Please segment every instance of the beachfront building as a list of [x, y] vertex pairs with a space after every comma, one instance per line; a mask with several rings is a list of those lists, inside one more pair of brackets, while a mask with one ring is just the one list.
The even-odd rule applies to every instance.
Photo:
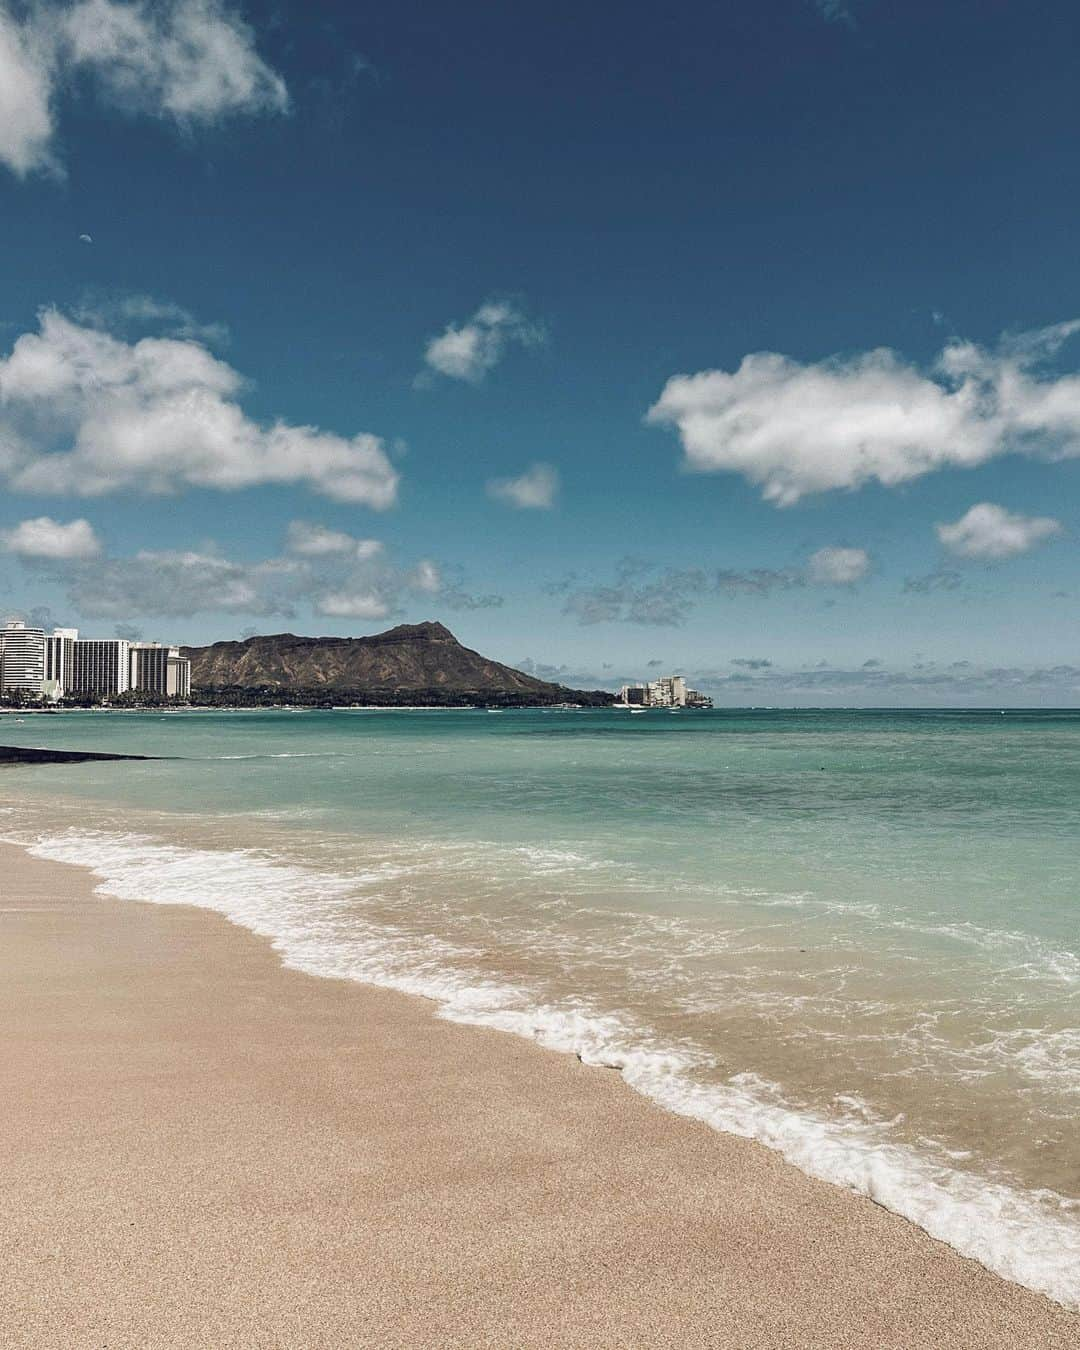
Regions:
[[169, 660], [168, 691], [169, 695], [185, 699], [190, 698], [191, 688], [191, 659], [180, 657], [178, 649], [172, 649]]
[[131, 670], [130, 641], [123, 639], [80, 639], [74, 643], [74, 656], [71, 680], [64, 691], [77, 694], [114, 695], [126, 692], [131, 686], [130, 676]]
[[78, 629], [58, 628], [49, 633], [12, 619], [0, 629], [0, 691], [48, 698], [55, 701], [67, 694], [106, 697], [132, 692], [143, 692], [167, 697], [190, 698], [191, 664], [175, 646], [118, 639], [80, 639]]
[[54, 698], [60, 697], [69, 685], [73, 673], [75, 644], [78, 639], [78, 629], [58, 628], [45, 637], [45, 693]]
[[178, 648], [155, 643], [131, 643], [130, 654], [130, 688], [136, 691], [149, 692], [170, 697], [188, 697], [190, 693], [190, 661], [181, 657]]
[[685, 679], [680, 674], [661, 678], [649, 684], [649, 706], [658, 707], [681, 707], [686, 706], [687, 687]]
[[687, 685], [685, 678], [680, 675], [664, 676], [645, 684], [623, 685], [616, 700], [616, 707], [662, 708], [675, 709], [682, 708], [705, 709], [712, 707], [712, 699]]
[[43, 629], [28, 627], [24, 621], [10, 620], [0, 630], [0, 689], [5, 693], [21, 692], [41, 696], [45, 681], [45, 633]]
[[618, 700], [621, 705], [648, 707], [649, 697], [648, 687], [643, 685], [623, 685]]
[[136, 643], [123, 637], [79, 637], [77, 628], [55, 628], [50, 634], [41, 628], [30, 628], [20, 620], [11, 620], [0, 629], [0, 693], [24, 693], [54, 700], [66, 694], [92, 694], [103, 699], [126, 693], [158, 694], [166, 698], [189, 698], [192, 693], [192, 663], [180, 654], [180, 648], [156, 643]]

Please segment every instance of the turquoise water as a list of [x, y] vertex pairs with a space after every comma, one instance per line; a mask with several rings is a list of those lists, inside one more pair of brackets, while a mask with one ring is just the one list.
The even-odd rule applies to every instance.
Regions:
[[805, 1170], [864, 1191], [1000, 1273], [1077, 1305], [1080, 1295], [1080, 712], [730, 712], [693, 714], [548, 711], [85, 714], [0, 719], [0, 742], [174, 756], [166, 761], [9, 769], [0, 774], [0, 831], [43, 855], [92, 865], [113, 895], [207, 905], [272, 938], [289, 964], [427, 994], [447, 1017], [497, 1026], [621, 1069], [629, 1084], [671, 1108], [768, 1143]]

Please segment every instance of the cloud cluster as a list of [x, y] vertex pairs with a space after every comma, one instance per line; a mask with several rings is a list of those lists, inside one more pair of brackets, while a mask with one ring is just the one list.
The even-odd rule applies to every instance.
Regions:
[[288, 553], [321, 563], [318, 587], [313, 597], [315, 612], [327, 617], [371, 620], [384, 618], [392, 611], [398, 588], [396, 575], [392, 569], [376, 561], [384, 551], [381, 541], [369, 538], [359, 538], [317, 523], [297, 520], [290, 523], [287, 532]]
[[219, 322], [201, 322], [189, 311], [179, 304], [143, 293], [129, 292], [116, 294], [92, 294], [86, 297], [74, 312], [74, 317], [81, 323], [100, 329], [126, 331], [152, 325], [161, 334], [171, 337], [196, 341], [211, 346], [225, 346], [230, 336], [228, 326]]
[[207, 551], [143, 550], [131, 557], [99, 559], [62, 573], [69, 601], [83, 615], [94, 618], [127, 619], [130, 615], [188, 617], [204, 612], [259, 615], [292, 614], [301, 576], [288, 562], [275, 559], [248, 564]]
[[26, 559], [64, 560], [77, 559], [82, 560], [96, 557], [102, 552], [102, 545], [90, 523], [85, 518], [63, 523], [44, 516], [23, 521], [12, 529], [0, 531], [0, 549]]
[[812, 584], [850, 586], [865, 577], [871, 568], [871, 559], [867, 551], [861, 548], [827, 547], [817, 551], [810, 556], [807, 567], [807, 575]]
[[929, 371], [920, 370], [886, 349], [806, 364], [770, 351], [748, 355], [734, 372], [715, 370], [672, 377], [647, 415], [648, 422], [677, 430], [690, 469], [702, 472], [735, 472], [762, 488], [764, 499], [788, 507], [810, 493], [857, 488], [873, 481], [892, 487], [942, 468], [970, 468], [1010, 452], [1056, 457], [1080, 455], [1080, 375], [1048, 375], [1041, 368], [1080, 327], [1080, 319], [1007, 340], [992, 352], [967, 341], [948, 344]]
[[489, 300], [482, 305], [471, 318], [459, 325], [449, 324], [442, 334], [430, 339], [426, 345], [424, 358], [429, 371], [454, 379], [478, 384], [499, 363], [511, 345], [534, 346], [544, 341], [545, 335], [543, 327], [528, 319], [517, 306], [507, 301]]
[[549, 509], [553, 507], [559, 490], [560, 481], [557, 469], [550, 464], [538, 462], [531, 465], [524, 473], [516, 477], [490, 480], [487, 485], [488, 495], [497, 500], [503, 501], [517, 509]]
[[319, 557], [354, 558], [361, 561], [368, 561], [380, 554], [383, 548], [381, 541], [369, 538], [357, 538], [341, 531], [335, 531], [323, 525], [297, 520], [290, 523], [287, 533], [287, 547], [289, 552], [301, 556], [315, 558]]
[[52, 166], [51, 143], [53, 133], [51, 56], [47, 47], [28, 25], [18, 25], [4, 6], [0, 11], [0, 160], [17, 174], [24, 175], [35, 169]]
[[1062, 664], [1044, 667], [978, 665], [966, 659], [948, 662], [918, 661], [908, 666], [887, 669], [880, 661], [869, 660], [853, 668], [822, 662], [810, 669], [779, 669], [726, 671], [704, 670], [690, 671], [688, 676], [695, 685], [708, 690], [721, 703], [728, 706], [766, 705], [855, 706], [996, 706], [1071, 705], [1080, 693], [1080, 667]]
[[574, 576], [550, 590], [564, 597], [563, 613], [574, 617], [582, 626], [614, 621], [649, 626], [677, 626], [683, 623], [700, 600], [711, 595], [736, 596], [767, 596], [776, 591], [785, 591], [809, 586], [850, 587], [869, 574], [873, 561], [865, 550], [848, 548], [824, 548], [811, 555], [805, 566], [780, 569], [752, 569], [744, 571], [700, 567], [658, 570], [643, 559], [627, 558], [619, 562], [612, 583], [582, 584]]
[[805, 572], [795, 568], [774, 569], [754, 568], [744, 570], [718, 569], [715, 574], [716, 585], [719, 592], [729, 597], [742, 596], [767, 596], [776, 591], [783, 591], [803, 586], [806, 580]]
[[926, 595], [944, 591], [955, 591], [963, 585], [963, 578], [958, 571], [942, 567], [923, 575], [905, 577], [903, 585], [903, 592], [909, 594]]
[[224, 0], [43, 0], [18, 10], [0, 0], [0, 159], [20, 177], [38, 171], [59, 171], [54, 145], [57, 101], [62, 90], [77, 80], [89, 83], [103, 100], [123, 111], [170, 119], [183, 127], [211, 123], [229, 115], [286, 111], [289, 100], [283, 80], [258, 55], [251, 30]]
[[474, 594], [465, 589], [460, 574], [447, 575], [440, 570], [438, 574], [438, 585], [434, 592], [440, 607], [454, 611], [469, 611], [501, 608], [504, 603], [504, 597], [495, 593]]
[[937, 537], [948, 551], [959, 557], [984, 561], [997, 561], [1022, 555], [1062, 531], [1061, 521], [1050, 517], [1028, 517], [988, 502], [973, 505], [957, 522], [936, 525]]
[[326, 617], [343, 618], [362, 620], [375, 620], [387, 617], [391, 611], [391, 602], [384, 595], [372, 590], [352, 590], [341, 592], [329, 592], [319, 596], [314, 607], [317, 613]]
[[188, 487], [230, 490], [265, 485], [302, 485], [333, 500], [385, 510], [395, 502], [399, 477], [380, 438], [363, 432], [350, 438], [280, 421], [264, 426], [247, 417], [237, 401], [243, 383], [236, 371], [193, 340], [145, 337], [133, 344], [47, 309], [41, 316], [39, 332], [20, 335], [6, 359], [0, 359], [0, 473], [16, 491], [91, 497], [122, 490], [167, 494]]
[[386, 559], [382, 544], [309, 522], [291, 522], [284, 555], [252, 561], [232, 559], [209, 544], [197, 550], [142, 550], [129, 557], [107, 557], [90, 523], [82, 519], [64, 523], [44, 518], [25, 521], [0, 535], [0, 547], [19, 557], [32, 576], [63, 586], [70, 605], [85, 618], [124, 620], [134, 616], [185, 618], [207, 612], [293, 618], [300, 606], [308, 606], [317, 614], [340, 619], [379, 620], [398, 612], [409, 597], [426, 596], [441, 608], [456, 610], [487, 608], [503, 604], [499, 595], [470, 595], [458, 573], [447, 576], [437, 564], [427, 558], [411, 566], [399, 566]]
[[565, 596], [562, 613], [575, 618], [579, 624], [588, 626], [604, 622], [624, 622], [648, 626], [678, 626], [686, 620], [698, 598], [709, 591], [709, 577], [704, 569], [667, 569], [656, 575], [650, 575], [652, 568], [633, 560], [626, 560], [617, 567], [614, 583], [570, 587]]

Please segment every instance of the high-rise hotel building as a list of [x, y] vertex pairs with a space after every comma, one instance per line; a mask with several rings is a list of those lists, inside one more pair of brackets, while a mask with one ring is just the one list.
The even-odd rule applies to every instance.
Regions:
[[73, 675], [74, 661], [74, 650], [78, 637], [78, 629], [55, 629], [52, 634], [45, 637], [45, 669], [44, 676], [47, 693], [62, 693], [68, 686]]
[[178, 647], [119, 639], [79, 639], [76, 629], [55, 629], [51, 635], [18, 621], [10, 621], [0, 628], [0, 691], [20, 692], [56, 699], [67, 693], [110, 697], [131, 691], [183, 698], [190, 697], [190, 661], [181, 657]]
[[105, 695], [124, 693], [131, 688], [130, 641], [122, 639], [97, 640], [92, 639], [75, 641], [72, 676], [64, 692]]
[[190, 693], [190, 661], [180, 657], [179, 649], [155, 643], [132, 643], [130, 649], [130, 687], [135, 690], [151, 692], [171, 697], [188, 697]]
[[12, 620], [6, 623], [0, 633], [0, 687], [5, 691], [22, 691], [37, 694], [41, 694], [45, 676], [45, 650], [46, 636], [43, 629], [28, 627], [24, 622]]

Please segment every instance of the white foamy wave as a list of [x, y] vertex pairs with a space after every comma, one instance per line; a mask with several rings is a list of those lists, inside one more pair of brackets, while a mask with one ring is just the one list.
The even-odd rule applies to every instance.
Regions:
[[265, 757], [273, 759], [312, 758], [340, 758], [344, 757], [341, 752], [325, 752], [314, 751], [310, 752], [274, 752], [270, 753]]
[[600, 861], [588, 859], [578, 852], [533, 846], [515, 846], [506, 851], [511, 859], [527, 863], [535, 874], [550, 875], [566, 873], [576, 874], [600, 869], [604, 864]]
[[[530, 987], [491, 980], [461, 965], [479, 954], [436, 938], [366, 921], [358, 908], [365, 889], [379, 886], [380, 868], [348, 876], [287, 864], [259, 851], [187, 849], [141, 836], [73, 830], [24, 842], [35, 856], [90, 867], [101, 879], [100, 892], [121, 898], [204, 907], [270, 939], [287, 966], [315, 975], [352, 979], [433, 999], [445, 1019], [513, 1032], [553, 1049], [576, 1054], [586, 1063], [618, 1069], [629, 1086], [671, 1111], [770, 1147], [808, 1174], [865, 1194], [998, 1274], [1073, 1307], [1080, 1306], [1080, 1205], [1048, 1191], [1029, 1192], [956, 1168], [930, 1151], [922, 1152], [891, 1138], [891, 1125], [848, 1103], [836, 1118], [794, 1109], [775, 1085], [753, 1075], [739, 1074], [720, 1084], [698, 1081], [694, 1073], [711, 1061], [693, 1046], [664, 1043], [648, 1029], [618, 1014], [594, 1008], [585, 999], [543, 1002]], [[1051, 1060], [1073, 1049], [1065, 1041], [1045, 1049]]]
[[1080, 1028], [1068, 1028], [1044, 1035], [1021, 1032], [1015, 1035], [1021, 1043], [1013, 1049], [1015, 1057], [1029, 1076], [1040, 1081], [1050, 1081], [1061, 1091], [1080, 1096]]
[[894, 926], [930, 936], [941, 937], [988, 951], [1009, 962], [1008, 973], [1040, 980], [1049, 980], [1067, 985], [1080, 985], [1080, 955], [1066, 948], [1057, 946], [1031, 934], [1004, 929], [987, 928], [971, 922], [932, 924], [895, 920]]
[[810, 892], [783, 894], [760, 893], [760, 900], [753, 891], [745, 890], [744, 894], [764, 908], [786, 908], [805, 909], [816, 915], [860, 918], [892, 930], [938, 939], [942, 938], [991, 953], [1003, 963], [1003, 973], [1026, 980], [1080, 986], [1080, 954], [1024, 932], [986, 927], [972, 922], [937, 923], [885, 914], [877, 903], [826, 899]]
[[230, 754], [202, 757], [212, 762], [304, 758], [341, 758], [345, 757], [341, 752], [327, 751], [314, 751], [310, 752], [273, 752]]
[[[1000, 1032], [979, 1046], [952, 1050], [957, 1073], [977, 1077], [1012, 1071], [1029, 1085], [1050, 1086], [1058, 1095], [1080, 1098], [1080, 1028], [1067, 1027], [1054, 1030], [1043, 1027], [1029, 1027]], [[935, 1045], [938, 1055], [944, 1059], [948, 1052]]]

